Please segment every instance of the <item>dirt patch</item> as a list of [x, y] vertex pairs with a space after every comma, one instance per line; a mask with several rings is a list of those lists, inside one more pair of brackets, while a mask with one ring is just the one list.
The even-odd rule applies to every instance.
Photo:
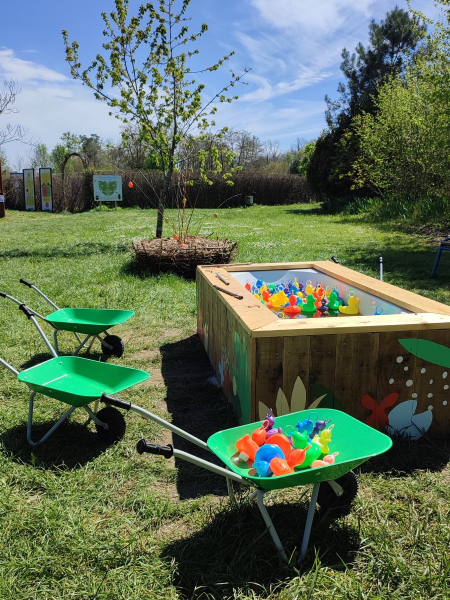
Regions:
[[132, 359], [141, 360], [147, 360], [151, 361], [157, 357], [158, 357], [160, 353], [159, 350], [143, 350], [136, 353], [131, 356]]

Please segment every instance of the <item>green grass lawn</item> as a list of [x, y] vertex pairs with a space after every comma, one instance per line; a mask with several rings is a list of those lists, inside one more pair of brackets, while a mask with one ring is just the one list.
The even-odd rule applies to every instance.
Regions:
[[[316, 514], [309, 553], [300, 568], [281, 566], [258, 511], [246, 493], [234, 506], [227, 501], [225, 480], [188, 464], [135, 453], [136, 442], [142, 437], [165, 444], [173, 440], [169, 432], [133, 414], [127, 415], [127, 431], [121, 443], [107, 447], [99, 443], [92, 423], [86, 426], [85, 412], [79, 411], [46, 442], [33, 450], [26, 442], [28, 388], [0, 366], [0, 596], [1, 600], [134, 599], [216, 598], [251, 599], [450, 599], [450, 493], [449, 444], [430, 439], [397, 446], [387, 455], [364, 465], [359, 472], [360, 491], [349, 515], [333, 521]], [[61, 307], [125, 308], [136, 311], [134, 318], [112, 330], [126, 341], [124, 357], [109, 361], [150, 371], [150, 380], [120, 395], [205, 439], [216, 430], [232, 426], [235, 420], [220, 391], [206, 381], [213, 373], [196, 333], [195, 283], [172, 275], [145, 277], [135, 269], [130, 248], [132, 237], [153, 237], [156, 223], [155, 211], [103, 209], [77, 215], [13, 212], [0, 221], [1, 243], [0, 288], [46, 315], [51, 310], [37, 294], [18, 282], [21, 277], [33, 282]], [[393, 223], [372, 224], [359, 217], [321, 216], [316, 205], [222, 209], [216, 221], [211, 211], [200, 211], [203, 232], [239, 242], [238, 262], [268, 262], [326, 260], [335, 254], [343, 265], [378, 278], [378, 255], [384, 256], [385, 281], [449, 304], [450, 257], [443, 254], [436, 278], [430, 278], [438, 241], [406, 232]], [[0, 357], [20, 370], [50, 356], [34, 328], [14, 304], [0, 298]], [[298, 547], [306, 514], [309, 489], [273, 492], [268, 503], [270, 512], [289, 553]], [[63, 404], [39, 396], [35, 408], [36, 435], [41, 434], [60, 414]], [[69, 353], [74, 345], [69, 333], [61, 337], [61, 351]], [[188, 450], [188, 446], [175, 437], [176, 446]], [[99, 359], [97, 344], [90, 356]]]

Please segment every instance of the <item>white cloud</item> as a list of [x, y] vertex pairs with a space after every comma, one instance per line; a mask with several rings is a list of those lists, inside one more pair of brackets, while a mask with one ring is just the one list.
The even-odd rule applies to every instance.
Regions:
[[15, 56], [13, 50], [9, 49], [0, 49], [0, 72], [2, 76], [8, 79], [16, 79], [22, 84], [28, 81], [38, 81], [57, 82], [69, 80], [66, 76], [58, 72], [31, 61], [26, 61]]
[[[19, 124], [28, 130], [28, 138], [34, 143], [45, 143], [50, 151], [58, 143], [61, 135], [66, 131], [87, 135], [95, 133], [104, 139], [118, 140], [120, 133], [120, 121], [108, 115], [109, 109], [105, 103], [99, 102], [87, 88], [60, 73], [35, 62], [21, 60], [10, 49], [1, 49], [0, 54], [0, 79], [9, 78], [17, 79], [22, 91], [16, 98], [15, 107], [17, 111], [0, 120], [0, 129], [8, 123], [12, 125]], [[28, 151], [24, 143], [14, 142], [5, 145], [3, 149], [11, 160], [16, 154], [25, 155]]]
[[370, 6], [374, 4], [376, 0], [329, 0], [320, 2], [311, 2], [307, 0], [279, 0], [275, 2], [271, 0], [251, 0], [251, 4], [258, 10], [263, 20], [271, 26], [284, 30], [300, 29], [313, 32], [317, 35], [330, 35], [338, 30], [345, 24], [348, 17], [357, 13], [368, 18]]

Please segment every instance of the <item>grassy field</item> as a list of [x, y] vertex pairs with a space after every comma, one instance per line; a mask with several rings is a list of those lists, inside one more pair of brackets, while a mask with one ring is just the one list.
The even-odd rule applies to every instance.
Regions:
[[[136, 441], [142, 437], [162, 443], [173, 441], [169, 432], [130, 413], [124, 440], [113, 446], [102, 445], [80, 410], [45, 443], [34, 450], [26, 443], [28, 391], [10, 372], [0, 367], [0, 599], [5, 600], [117, 600], [214, 598], [247, 599], [450, 599], [450, 491], [449, 444], [429, 439], [412, 444], [399, 444], [385, 456], [364, 465], [360, 471], [360, 492], [349, 515], [334, 521], [316, 514], [308, 556], [300, 568], [280, 565], [259, 513], [246, 494], [233, 506], [227, 501], [225, 480], [182, 462], [136, 454]], [[9, 212], [0, 222], [1, 242], [0, 288], [46, 315], [49, 307], [31, 290], [19, 284], [20, 276], [34, 283], [60, 306], [135, 309], [134, 318], [111, 331], [125, 339], [125, 356], [109, 361], [150, 371], [150, 380], [125, 392], [120, 396], [153, 411], [202, 438], [234, 424], [234, 418], [220, 391], [207, 382], [213, 371], [196, 334], [195, 283], [170, 275], [146, 277], [135, 268], [129, 248], [132, 237], [153, 237], [156, 222], [155, 211], [104, 209], [76, 215]], [[409, 233], [392, 224], [370, 224], [360, 217], [322, 216], [314, 205], [220, 210], [217, 221], [209, 211], [200, 212], [204, 232], [239, 241], [238, 262], [323, 260], [335, 255], [346, 266], [378, 278], [378, 255], [384, 257], [385, 281], [450, 304], [450, 258], [444, 252], [436, 279], [429, 278], [436, 252], [436, 240]], [[50, 357], [33, 327], [11, 302], [1, 299], [0, 356], [19, 370]], [[272, 493], [268, 506], [289, 553], [298, 547], [306, 514], [309, 490], [302, 488]], [[40, 396], [35, 408], [36, 436], [43, 432], [60, 415], [62, 404]], [[61, 351], [69, 353], [74, 343], [68, 333], [62, 337]]]

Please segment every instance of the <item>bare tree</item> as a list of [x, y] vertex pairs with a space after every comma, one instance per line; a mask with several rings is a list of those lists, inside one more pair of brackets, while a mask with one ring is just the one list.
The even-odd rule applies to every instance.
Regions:
[[[18, 87], [18, 82], [12, 79], [4, 81], [4, 90], [0, 90], [0, 116], [18, 112], [14, 105], [17, 97], [21, 92], [21, 88]], [[0, 146], [8, 142], [17, 141], [23, 141], [27, 133], [27, 131], [20, 125], [13, 125], [8, 123], [4, 129], [0, 129]]]

